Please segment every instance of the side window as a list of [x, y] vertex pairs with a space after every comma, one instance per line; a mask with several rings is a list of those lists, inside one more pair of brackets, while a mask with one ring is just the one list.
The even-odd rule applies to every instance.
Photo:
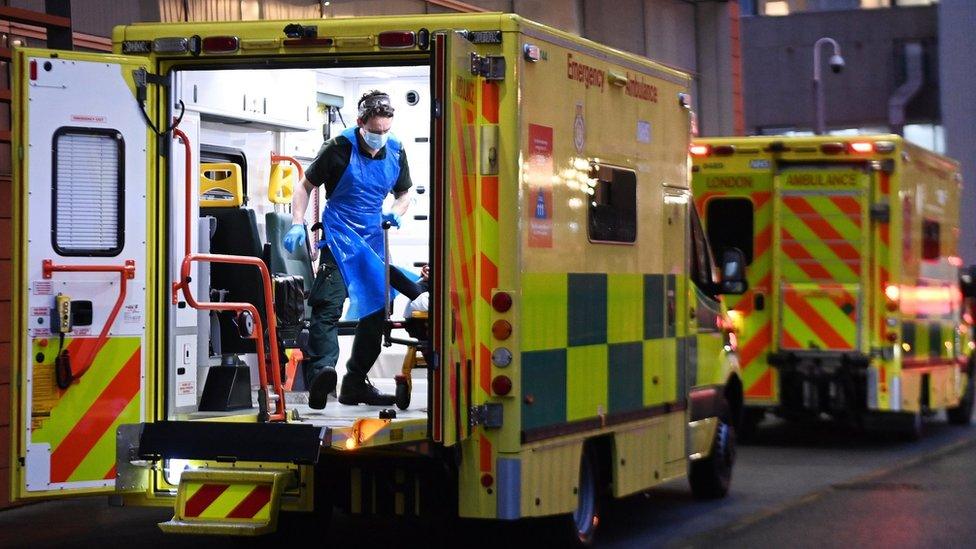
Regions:
[[69, 127], [63, 127], [56, 131], [53, 138], [52, 187], [53, 196], [52, 241], [54, 250], [62, 256], [114, 256], [121, 253], [124, 243], [124, 144], [121, 134], [115, 130]]
[[691, 216], [690, 222], [692, 253], [691, 278], [698, 287], [707, 294], [713, 294], [715, 290], [717, 279], [709, 247], [696, 209], [691, 207]]
[[708, 240], [713, 251], [720, 257], [723, 250], [734, 247], [740, 249], [744, 253], [747, 265], [751, 264], [753, 259], [754, 232], [754, 210], [752, 201], [746, 198], [715, 198], [708, 201], [706, 209], [707, 231]]
[[593, 165], [590, 174], [590, 186], [591, 194], [588, 217], [588, 233], [590, 241], [599, 242], [613, 242], [632, 243], [636, 242], [637, 224], [636, 191], [636, 175], [634, 171], [609, 166]]
[[937, 260], [940, 256], [940, 224], [936, 221], [925, 219], [922, 223], [922, 258], [926, 260]]

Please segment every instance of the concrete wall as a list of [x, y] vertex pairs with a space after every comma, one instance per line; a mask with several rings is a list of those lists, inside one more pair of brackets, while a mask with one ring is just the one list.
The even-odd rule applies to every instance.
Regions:
[[938, 91], [939, 85], [936, 7], [929, 7], [801, 13], [787, 17], [743, 17], [744, 74], [747, 127], [753, 130], [763, 127], [800, 128], [811, 129], [814, 125], [814, 112], [812, 95], [813, 45], [820, 37], [832, 37], [840, 43], [847, 67], [839, 74], [831, 73], [826, 64], [830, 54], [829, 46], [821, 50], [827, 126], [838, 128], [888, 124], [888, 99], [905, 78], [902, 58], [904, 42], [921, 41], [925, 52], [925, 83], [921, 92], [908, 106], [909, 122], [931, 122], [939, 119]]
[[942, 84], [941, 104], [947, 149], [946, 154], [960, 161], [962, 165], [964, 188], [961, 206], [961, 216], [960, 253], [967, 265], [976, 263], [976, 191], [976, 109], [974, 105], [974, 92], [976, 88], [976, 56], [971, 55], [976, 49], [976, 3], [971, 0], [942, 0], [938, 10], [938, 23]]

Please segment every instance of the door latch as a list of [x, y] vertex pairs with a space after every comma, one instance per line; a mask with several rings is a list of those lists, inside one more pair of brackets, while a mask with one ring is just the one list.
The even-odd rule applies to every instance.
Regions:
[[500, 56], [480, 56], [472, 51], [471, 56], [471, 75], [484, 77], [487, 81], [499, 81], [504, 80], [506, 69], [506, 62], [504, 57]]

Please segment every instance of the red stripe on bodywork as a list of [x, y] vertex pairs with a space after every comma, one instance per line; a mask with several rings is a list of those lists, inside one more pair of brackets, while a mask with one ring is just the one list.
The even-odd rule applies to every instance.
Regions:
[[481, 472], [490, 472], [492, 469], [491, 457], [492, 453], [492, 446], [490, 440], [485, 437], [484, 434], [480, 434], [480, 453], [479, 468]]
[[499, 124], [499, 87], [496, 82], [482, 82], [482, 115], [488, 124]]
[[822, 317], [816, 309], [794, 292], [784, 292], [784, 298], [786, 303], [809, 328], [831, 349], [847, 349], [851, 348], [850, 344]]
[[754, 398], [761, 397], [772, 397], [772, 370], [768, 370], [763, 373], [759, 379], [745, 391], [745, 396]]
[[228, 489], [229, 485], [225, 484], [204, 484], [196, 493], [187, 500], [184, 506], [184, 517], [198, 517], [222, 494]]
[[239, 504], [228, 514], [228, 518], [247, 519], [252, 518], [266, 505], [271, 501], [271, 485], [258, 485], [247, 495], [243, 501]]
[[483, 176], [481, 181], [482, 185], [481, 198], [482, 206], [491, 217], [497, 221], [498, 217], [498, 176]]
[[801, 269], [811, 278], [817, 280], [828, 280], [833, 279], [829, 272], [816, 262], [809, 252], [801, 245], [784, 229], [782, 229], [783, 237], [782, 251], [788, 255], [800, 269]]
[[768, 322], [755, 334], [749, 338], [748, 342], [739, 348], [739, 357], [743, 369], [746, 369], [759, 354], [768, 347], [771, 340], [771, 326]]
[[132, 400], [138, 395], [140, 387], [140, 368], [141, 350], [137, 349], [134, 353], [58, 446], [51, 455], [51, 482], [66, 482], [81, 463]]

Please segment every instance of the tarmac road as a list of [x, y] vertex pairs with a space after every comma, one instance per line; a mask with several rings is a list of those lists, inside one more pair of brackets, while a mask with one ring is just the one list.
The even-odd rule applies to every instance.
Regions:
[[[740, 446], [730, 496], [714, 501], [694, 501], [684, 480], [671, 482], [647, 493], [612, 502], [605, 510], [597, 540], [597, 547], [851, 547], [973, 546], [976, 522], [968, 519], [976, 489], [976, 427], [955, 427], [937, 418], [927, 423], [925, 436], [914, 444], [881, 437], [864, 437], [832, 424], [805, 426], [775, 421], [761, 428], [754, 445]], [[155, 525], [172, 517], [169, 509], [113, 508], [101, 497], [34, 504], [0, 513], [0, 547], [129, 547], [286, 547], [302, 537], [301, 547], [489, 547], [509, 549], [527, 544], [553, 547], [553, 521], [531, 521], [514, 524], [474, 521], [402, 521], [387, 519], [366, 520], [337, 514], [327, 535], [319, 526], [306, 521], [288, 535], [254, 539], [164, 536]]]

